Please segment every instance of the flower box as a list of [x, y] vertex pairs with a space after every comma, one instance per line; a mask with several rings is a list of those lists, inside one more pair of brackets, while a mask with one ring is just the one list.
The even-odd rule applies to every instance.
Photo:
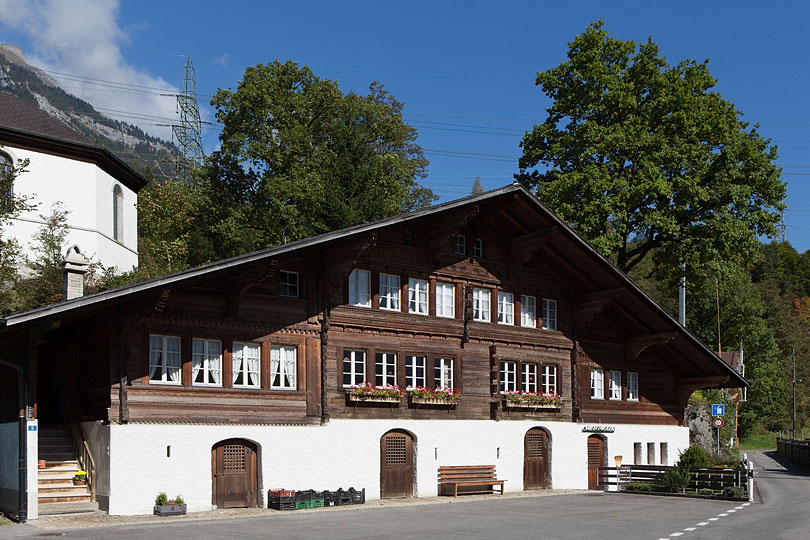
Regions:
[[540, 409], [546, 409], [555, 410], [560, 408], [562, 404], [560, 403], [544, 403], [533, 401], [515, 401], [506, 399], [504, 402], [504, 406], [510, 408]]
[[187, 508], [186, 504], [169, 504], [165, 505], [154, 505], [154, 515], [167, 516], [182, 515], [186, 514], [186, 510]]
[[447, 397], [443, 398], [437, 397], [427, 397], [415, 396], [411, 395], [410, 400], [411, 404], [425, 405], [448, 406], [453, 406], [457, 405], [460, 400], [458, 397], [453, 398]]
[[351, 402], [380, 403], [386, 403], [394, 405], [398, 405], [401, 397], [397, 396], [364, 395], [347, 394], [348, 400]]

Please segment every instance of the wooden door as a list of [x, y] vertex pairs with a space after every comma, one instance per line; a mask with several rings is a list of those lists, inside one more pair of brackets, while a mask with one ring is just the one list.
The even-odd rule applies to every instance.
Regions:
[[246, 507], [256, 507], [258, 500], [257, 456], [254, 445], [246, 441], [238, 440], [228, 440], [217, 444], [212, 450], [212, 459], [213, 491], [212, 502], [219, 508]]
[[595, 490], [599, 489], [599, 483], [598, 468], [604, 464], [604, 449], [603, 438], [593, 435], [588, 437], [587, 443], [588, 459], [588, 490]]
[[381, 498], [411, 497], [413, 493], [414, 475], [414, 458], [413, 439], [409, 434], [402, 432], [390, 432], [381, 437]]
[[524, 438], [524, 490], [550, 488], [550, 479], [549, 468], [550, 464], [549, 455], [549, 441], [547, 433], [543, 430], [539, 428], [532, 428], [526, 434]]

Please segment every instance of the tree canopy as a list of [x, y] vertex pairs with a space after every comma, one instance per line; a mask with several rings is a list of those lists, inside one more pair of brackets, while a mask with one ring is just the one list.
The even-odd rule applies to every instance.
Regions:
[[653, 253], [658, 271], [670, 274], [680, 260], [686, 261], [692, 271], [702, 268], [701, 261], [717, 258], [744, 260], [758, 249], [757, 236], [772, 236], [784, 205], [785, 187], [775, 162], [777, 148], [741, 119], [742, 113], [713, 90], [717, 80], [710, 75], [707, 62], [685, 60], [670, 66], [652, 39], [640, 44], [611, 38], [598, 20], [569, 43], [568, 60], [537, 75], [536, 83], [552, 101], [547, 118], [525, 135], [518, 179], [604, 254], [612, 257], [625, 273]]
[[248, 68], [235, 91], [219, 89], [211, 103], [216, 109], [217, 120], [224, 126], [220, 136], [221, 146], [209, 159], [198, 182], [209, 204], [200, 216], [206, 231], [192, 235], [191, 255], [198, 263], [208, 253], [219, 258], [318, 234], [428, 206], [435, 198], [431, 191], [419, 185], [418, 180], [426, 175], [427, 161], [416, 142], [416, 130], [404, 122], [401, 114], [403, 106], [377, 82], [370, 84], [368, 96], [342, 92], [335, 81], [316, 77], [310, 69], [292, 62], [275, 62]]

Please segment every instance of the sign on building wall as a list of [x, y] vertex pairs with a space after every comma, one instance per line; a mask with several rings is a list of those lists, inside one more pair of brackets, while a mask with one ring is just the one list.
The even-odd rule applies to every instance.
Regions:
[[616, 428], [613, 426], [607, 426], [592, 425], [588, 426], [584, 426], [581, 432], [596, 433], [614, 433]]

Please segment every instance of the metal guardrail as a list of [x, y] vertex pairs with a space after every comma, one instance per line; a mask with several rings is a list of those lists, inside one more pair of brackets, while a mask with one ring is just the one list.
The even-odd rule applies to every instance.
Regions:
[[810, 466], [810, 441], [804, 441], [779, 438], [777, 440], [777, 455], [778, 455], [794, 462], [802, 464], [806, 466]]

